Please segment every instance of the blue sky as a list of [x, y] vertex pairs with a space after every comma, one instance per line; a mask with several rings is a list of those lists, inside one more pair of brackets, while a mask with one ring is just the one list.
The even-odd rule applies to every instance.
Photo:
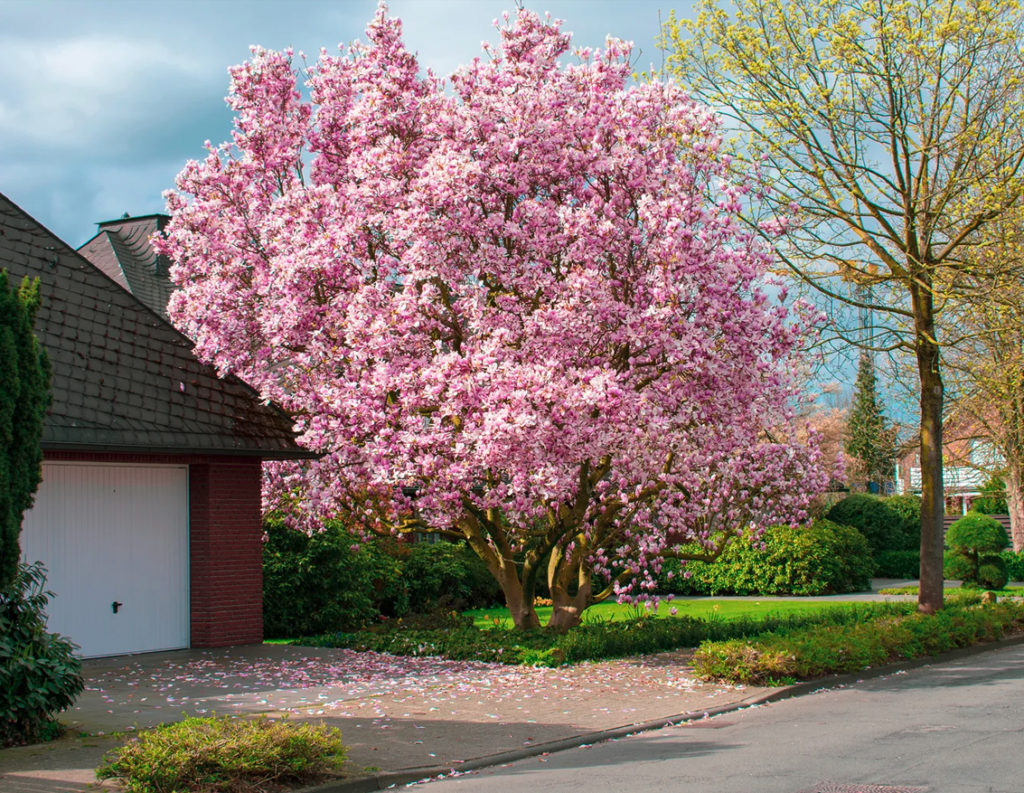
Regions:
[[[221, 142], [229, 137], [232, 120], [224, 104], [228, 67], [247, 59], [252, 43], [275, 49], [291, 46], [312, 55], [364, 36], [365, 25], [377, 8], [373, 0], [0, 0], [0, 191], [76, 248], [94, 234], [98, 220], [163, 211], [162, 193], [188, 159], [204, 156], [203, 141]], [[514, 10], [514, 0], [390, 0], [390, 12], [403, 20], [406, 46], [419, 53], [421, 64], [443, 75], [479, 54], [481, 41], [494, 38], [493, 21], [505, 10]], [[661, 61], [656, 42], [660, 21], [673, 9], [684, 18], [690, 11], [689, 0], [524, 0], [525, 7], [563, 20], [579, 46], [602, 46], [607, 35], [634, 41], [634, 67], [640, 72]]]

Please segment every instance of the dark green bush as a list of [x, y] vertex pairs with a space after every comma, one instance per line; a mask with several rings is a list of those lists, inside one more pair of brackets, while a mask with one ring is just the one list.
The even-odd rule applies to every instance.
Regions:
[[883, 578], [901, 578], [914, 579], [918, 578], [920, 569], [920, 552], [909, 550], [896, 551], [890, 550], [882, 550], [875, 555], [875, 566], [874, 575]]
[[926, 656], [984, 641], [991, 641], [1020, 628], [1024, 622], [1024, 604], [1003, 602], [991, 606], [971, 607], [951, 605], [934, 615], [915, 614], [899, 617], [888, 616], [853, 624], [809, 628], [782, 634], [766, 634], [753, 640], [737, 640], [703, 643], [694, 655], [693, 664], [698, 677], [747, 684], [760, 684], [810, 678], [827, 674], [856, 671], [899, 659]]
[[384, 618], [404, 617], [411, 613], [486, 607], [502, 600], [500, 588], [482, 560], [463, 543], [410, 543], [387, 539], [358, 537], [345, 530], [342, 523], [331, 521], [311, 536], [287, 527], [280, 516], [269, 516], [264, 523], [266, 538], [263, 551], [264, 579], [264, 633], [269, 638], [306, 636], [335, 631], [353, 631]]
[[462, 610], [487, 607], [502, 601], [501, 589], [481, 558], [465, 544], [441, 541], [436, 543], [419, 543], [412, 546], [404, 562], [402, 575], [406, 585], [411, 609], [417, 612], [444, 610]]
[[919, 547], [920, 527], [920, 502], [912, 496], [885, 499], [857, 492], [836, 503], [826, 514], [827, 520], [855, 528], [862, 533], [867, 540], [872, 553], [884, 550], [913, 550]]
[[263, 551], [264, 601], [264, 633], [269, 638], [301, 636], [335, 630], [353, 630], [378, 618], [384, 608], [390, 607], [394, 612], [405, 613], [406, 603], [398, 563], [371, 544], [364, 544], [333, 521], [326, 524], [323, 531], [310, 536], [286, 526], [278, 515], [265, 519], [266, 540]]
[[666, 562], [659, 579], [662, 592], [678, 594], [732, 594], [739, 595], [762, 594], [822, 595], [867, 589], [873, 565], [865, 539], [857, 530], [825, 520], [818, 520], [806, 527], [775, 526], [766, 530], [759, 541], [752, 544], [742, 539], [735, 539], [715, 563], [689, 562], [681, 570], [677, 563]]
[[1024, 581], [1024, 551], [1020, 552], [1015, 552], [1009, 549], [1002, 552], [1000, 555], [1006, 566], [1006, 570], [1009, 581], [1019, 582]]
[[39, 562], [31, 565], [20, 565], [12, 582], [0, 594], [0, 746], [34, 742], [61, 733], [54, 714], [71, 706], [84, 687], [80, 660], [73, 655], [75, 647], [69, 640], [46, 630], [45, 609], [50, 593], [45, 591], [45, 570]]
[[921, 496], [910, 494], [900, 494], [886, 497], [882, 500], [886, 507], [901, 518], [902, 550], [917, 551], [919, 554], [920, 546], [921, 508]]
[[132, 738], [123, 746], [108, 753], [96, 774], [99, 779], [118, 779], [128, 793], [203, 793], [278, 790], [284, 785], [308, 785], [343, 767], [346, 752], [338, 729], [305, 723], [295, 724], [283, 720], [215, 718], [188, 718], [180, 722], [163, 725]]

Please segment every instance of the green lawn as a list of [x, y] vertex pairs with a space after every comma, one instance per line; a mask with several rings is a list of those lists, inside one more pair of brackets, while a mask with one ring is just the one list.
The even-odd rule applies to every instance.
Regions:
[[[853, 601], [805, 601], [779, 600], [771, 598], [753, 598], [746, 600], [703, 598], [690, 600], [675, 600], [670, 603], [662, 602], [657, 612], [658, 617], [671, 617], [670, 609], [675, 608], [678, 616], [705, 618], [712, 616], [726, 620], [770, 614], [776, 615], [814, 612], [829, 609], [848, 608], [857, 604]], [[583, 615], [584, 622], [600, 622], [632, 619], [642, 613], [636, 606], [624, 605], [612, 602], [604, 602], [588, 608]], [[511, 627], [511, 621], [508, 610], [502, 606], [486, 609], [477, 609], [464, 612], [474, 618], [474, 623], [478, 628]], [[546, 623], [552, 609], [548, 607], [538, 607], [537, 612], [542, 624]]]

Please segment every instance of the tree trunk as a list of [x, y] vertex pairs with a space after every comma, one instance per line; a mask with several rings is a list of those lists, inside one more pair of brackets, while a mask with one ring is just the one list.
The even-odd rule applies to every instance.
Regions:
[[518, 577], [515, 566], [509, 566], [495, 574], [503, 592], [515, 628], [519, 630], [527, 630], [540, 627], [540, 621], [535, 609], [532, 594], [525, 592], [523, 586]]
[[924, 613], [935, 613], [943, 608], [944, 491], [943, 487], [942, 440], [943, 387], [939, 364], [939, 356], [931, 293], [926, 285], [912, 287], [911, 292], [915, 323], [915, 340], [920, 386], [921, 427], [920, 436], [922, 497], [921, 513], [920, 576], [918, 610]]
[[1011, 535], [1014, 551], [1019, 552], [1024, 550], [1024, 497], [1022, 477], [1022, 470], [1018, 466], [1010, 464], [1006, 474], [1006, 498], [1011, 527]]
[[563, 633], [580, 624], [583, 611], [590, 605], [591, 584], [587, 581], [580, 586], [575, 596], [570, 596], [566, 588], [556, 585], [551, 586], [552, 603], [553, 607], [552, 615], [547, 624], [547, 628], [554, 632]]

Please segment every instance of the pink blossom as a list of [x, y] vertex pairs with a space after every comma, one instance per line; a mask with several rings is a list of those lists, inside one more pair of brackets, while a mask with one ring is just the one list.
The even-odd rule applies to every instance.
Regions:
[[734, 531], [796, 520], [827, 481], [815, 443], [792, 443], [795, 359], [814, 318], [768, 300], [762, 282], [773, 255], [737, 222], [752, 187], [725, 173], [718, 118], [671, 83], [630, 84], [629, 46], [615, 40], [562, 66], [571, 39], [556, 23], [520, 9], [502, 29], [500, 45], [443, 81], [422, 69], [401, 42], [401, 25], [381, 8], [367, 30], [367, 39], [309, 67], [305, 102], [291, 53], [254, 49], [251, 61], [231, 69], [232, 140], [184, 167], [167, 199], [173, 218], [157, 248], [175, 261], [170, 316], [221, 374], [236, 374], [294, 415], [301, 443], [324, 456], [310, 465], [275, 464], [264, 488], [267, 505], [297, 509], [312, 526], [324, 515], [340, 515], [372, 532], [424, 527], [480, 539], [477, 549], [491, 562], [546, 544], [563, 563], [606, 571], [627, 565], [636, 576], [615, 586], [620, 600], [650, 599], [662, 555], [692, 543], [711, 549]]

